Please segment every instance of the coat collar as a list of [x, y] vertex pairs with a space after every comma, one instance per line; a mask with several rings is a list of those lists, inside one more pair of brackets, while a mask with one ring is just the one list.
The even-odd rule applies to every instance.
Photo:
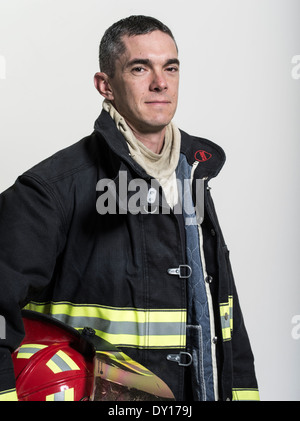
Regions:
[[[181, 151], [186, 157], [189, 164], [192, 165], [196, 162], [198, 162], [196, 173], [196, 177], [210, 179], [217, 176], [225, 163], [226, 157], [222, 148], [208, 139], [192, 136], [181, 130]], [[143, 178], [149, 180], [151, 177], [146, 173], [144, 169], [131, 158], [127, 144], [122, 135], [118, 130], [114, 122], [108, 113], [103, 109], [101, 113], [96, 121], [94, 127], [95, 131], [101, 134], [112, 151], [133, 168], [134, 171]]]
[[149, 179], [151, 178], [141, 166], [132, 159], [129, 149], [125, 140], [123, 136], [117, 128], [113, 120], [108, 113], [103, 109], [100, 115], [95, 122], [94, 128], [96, 132], [100, 133], [106, 142], [108, 146], [111, 150], [131, 167], [141, 177], [145, 179]]
[[226, 158], [224, 150], [218, 145], [207, 139], [193, 136], [190, 135], [181, 130], [181, 152], [185, 155], [187, 159], [189, 164], [192, 165], [196, 162], [198, 162], [196, 173], [197, 177], [203, 178], [207, 177], [209, 179], [216, 177], [222, 168], [225, 162]]

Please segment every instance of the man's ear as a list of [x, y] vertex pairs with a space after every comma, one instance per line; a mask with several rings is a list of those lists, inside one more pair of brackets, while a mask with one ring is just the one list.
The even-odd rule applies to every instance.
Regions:
[[102, 72], [97, 72], [94, 76], [94, 83], [95, 87], [102, 96], [110, 101], [112, 101], [114, 98], [111, 86], [109, 82], [109, 78], [107, 74]]

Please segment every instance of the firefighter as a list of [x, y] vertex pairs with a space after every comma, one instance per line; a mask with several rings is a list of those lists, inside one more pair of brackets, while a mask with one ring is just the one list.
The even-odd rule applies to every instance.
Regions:
[[[17, 399], [13, 366], [10, 355], [20, 344], [24, 335], [21, 308], [47, 314], [77, 329], [87, 325], [94, 329], [96, 334], [160, 377], [169, 387], [177, 400], [259, 400], [253, 355], [241, 311], [229, 260], [229, 253], [220, 228], [210, 192], [209, 181], [218, 175], [225, 161], [224, 150], [210, 140], [189, 135], [177, 127], [173, 120], [177, 105], [180, 67], [177, 45], [170, 29], [154, 18], [143, 16], [131, 16], [114, 24], [105, 32], [100, 45], [100, 70], [94, 77], [95, 86], [103, 98], [103, 109], [95, 124], [93, 133], [35, 166], [19, 177], [15, 184], [1, 195], [0, 204], [0, 312], [6, 322], [6, 338], [1, 340], [0, 379], [0, 399]], [[189, 109], [197, 120], [197, 110]]]

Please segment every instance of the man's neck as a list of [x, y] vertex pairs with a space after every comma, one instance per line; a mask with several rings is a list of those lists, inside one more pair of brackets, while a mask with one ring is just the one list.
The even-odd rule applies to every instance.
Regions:
[[165, 128], [158, 132], [150, 133], [141, 133], [137, 131], [132, 127], [131, 128], [131, 129], [135, 137], [146, 147], [153, 152], [157, 154], [160, 154], [164, 144], [164, 140], [165, 136], [166, 128]]

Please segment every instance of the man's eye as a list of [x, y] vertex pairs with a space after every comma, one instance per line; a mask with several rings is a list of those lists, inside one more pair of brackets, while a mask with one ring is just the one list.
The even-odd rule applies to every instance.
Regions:
[[131, 70], [134, 72], [141, 73], [146, 70], [144, 68], [139, 66], [140, 67], [136, 67]]
[[171, 66], [173, 67], [168, 67], [166, 70], [170, 72], [177, 72], [179, 70], [178, 67], [175, 67]]

